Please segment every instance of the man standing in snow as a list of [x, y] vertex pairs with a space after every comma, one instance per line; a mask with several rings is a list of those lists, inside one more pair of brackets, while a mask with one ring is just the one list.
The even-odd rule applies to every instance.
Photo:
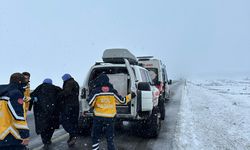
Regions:
[[[109, 79], [107, 75], [102, 73], [94, 80], [95, 87], [88, 96], [87, 101], [91, 107], [93, 107], [94, 116], [93, 120], [92, 137], [92, 149], [94, 150], [98, 150], [99, 148], [99, 143], [100, 141], [103, 128], [105, 128], [106, 137], [108, 146], [108, 150], [115, 150], [114, 139], [114, 120], [116, 113], [116, 103], [124, 104], [129, 102], [131, 99], [131, 94], [128, 94], [126, 97], [122, 98], [118, 93], [113, 87], [113, 86], [109, 81]], [[134, 98], [136, 93], [132, 93], [132, 98]]]
[[27, 84], [24, 82], [24, 76], [20, 73], [13, 73], [10, 78], [10, 82], [8, 85], [0, 86], [0, 149], [3, 150], [24, 150], [27, 148], [24, 146], [28, 145], [29, 141], [29, 129], [27, 125], [26, 119], [24, 116], [23, 101], [24, 93], [23, 95], [25, 85]]
[[70, 74], [65, 74], [62, 76], [62, 80], [64, 81], [63, 85], [63, 89], [60, 95], [61, 100], [60, 102], [61, 122], [63, 127], [69, 134], [69, 138], [67, 142], [69, 147], [73, 146], [75, 143], [77, 139], [78, 133], [78, 127], [79, 107], [79, 87], [78, 83], [74, 80]]

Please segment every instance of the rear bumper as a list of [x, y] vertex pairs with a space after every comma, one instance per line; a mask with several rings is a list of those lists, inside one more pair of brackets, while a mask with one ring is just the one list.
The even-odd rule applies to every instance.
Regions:
[[[140, 116], [138, 115], [135, 116], [130, 114], [121, 114], [117, 113], [115, 118], [119, 120], [126, 121], [132, 121], [143, 120], [148, 118], [149, 115], [150, 117], [151, 112], [144, 112], [143, 115]], [[93, 119], [93, 115], [94, 117], [93, 113], [89, 112], [84, 112], [86, 113], [82, 113], [80, 116], [80, 119], [83, 120], [85, 120], [87, 122]]]

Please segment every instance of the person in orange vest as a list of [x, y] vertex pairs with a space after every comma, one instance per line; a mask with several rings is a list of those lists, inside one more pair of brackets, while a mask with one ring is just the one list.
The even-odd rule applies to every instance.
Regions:
[[29, 142], [29, 129], [27, 125], [26, 119], [24, 116], [23, 104], [24, 100], [23, 101], [24, 93], [23, 95], [25, 85], [27, 84], [24, 82], [24, 76], [20, 73], [15, 73], [11, 75], [9, 84], [0, 86], [0, 149], [3, 150], [25, 150]]
[[131, 98], [133, 98], [136, 96], [135, 93], [129, 94], [125, 97], [123, 98], [118, 94], [117, 90], [114, 89], [112, 84], [109, 81], [109, 79], [107, 75], [103, 73], [102, 73], [94, 80], [95, 87], [88, 96], [87, 101], [89, 104], [93, 109], [94, 115], [93, 119], [92, 138], [92, 149], [94, 150], [98, 150], [99, 148], [99, 143], [100, 141], [103, 128], [105, 128], [107, 143], [108, 150], [115, 150], [114, 139], [114, 124], [116, 113], [116, 103], [125, 104], [131, 101]]

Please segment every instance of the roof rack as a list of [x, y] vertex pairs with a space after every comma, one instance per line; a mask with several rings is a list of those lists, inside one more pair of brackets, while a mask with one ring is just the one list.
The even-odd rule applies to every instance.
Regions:
[[154, 57], [152, 56], [140, 56], [136, 58], [140, 61], [141, 60], [148, 60]]
[[132, 54], [129, 50], [121, 48], [114, 48], [110, 49], [106, 49], [103, 54], [102, 58], [105, 63], [125, 63], [124, 60], [125, 59], [127, 59], [130, 63], [131, 64], [138, 64], [136, 57]]

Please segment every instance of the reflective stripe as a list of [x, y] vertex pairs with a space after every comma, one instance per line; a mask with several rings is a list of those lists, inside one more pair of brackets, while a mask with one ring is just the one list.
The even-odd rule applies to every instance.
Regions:
[[18, 116], [12, 106], [10, 101], [8, 101], [8, 106], [11, 112], [14, 116], [14, 118], [20, 120], [25, 121], [24, 117], [20, 116]]
[[94, 100], [99, 94], [95, 94], [91, 100], [90, 99], [89, 105], [93, 105], [92, 104]]
[[10, 133], [14, 134], [12, 135], [19, 139], [21, 139], [20, 135], [11, 127], [7, 128], [1, 135], [0, 133], [0, 139], [2, 140]]
[[92, 148], [92, 150], [98, 150], [99, 148], [99, 146], [95, 148]]
[[92, 145], [92, 147], [95, 147], [99, 145], [99, 143], [95, 143], [97, 144]]
[[97, 112], [94, 110], [94, 114], [97, 116], [110, 117], [114, 117], [116, 113], [110, 114], [101, 113]]
[[19, 129], [29, 129], [27, 125], [23, 125], [17, 124], [15, 122], [14, 126]]
[[105, 92], [103, 92], [101, 93], [95, 94], [91, 100], [90, 99], [89, 105], [91, 105], [96, 97], [99, 96], [106, 96], [110, 95], [114, 96], [119, 100], [121, 100], [117, 97], [116, 96], [114, 93], [108, 92], [103, 93]]
[[0, 96], [0, 99], [9, 101], [10, 99], [10, 98], [6, 96], [2, 96], [1, 98]]
[[121, 100], [118, 96], [114, 94], [115, 98], [122, 104], [125, 104], [126, 100], [126, 98], [124, 98]]
[[92, 146], [92, 150], [98, 150], [99, 148], [99, 143], [94, 144]]

